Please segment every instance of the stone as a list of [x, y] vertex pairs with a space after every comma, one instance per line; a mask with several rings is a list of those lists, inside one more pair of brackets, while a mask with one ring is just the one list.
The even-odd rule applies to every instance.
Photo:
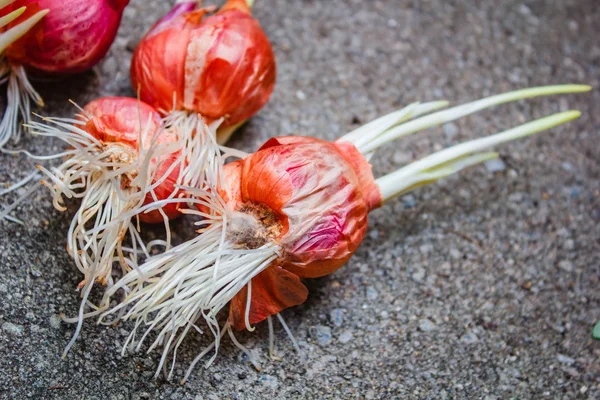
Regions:
[[4, 322], [2, 326], [3, 331], [10, 335], [19, 337], [24, 335], [24, 326], [8, 322]]
[[419, 321], [419, 330], [421, 330], [423, 332], [428, 332], [433, 331], [436, 327], [434, 323], [431, 320], [427, 319], [422, 319], [420, 320]]

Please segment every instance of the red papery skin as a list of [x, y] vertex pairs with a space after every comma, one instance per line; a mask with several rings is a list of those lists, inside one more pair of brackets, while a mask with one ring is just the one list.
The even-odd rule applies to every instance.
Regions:
[[[305, 302], [308, 293], [300, 278], [314, 278], [330, 274], [345, 264], [363, 240], [367, 227], [369, 211], [382, 205], [381, 195], [372, 174], [370, 165], [353, 144], [345, 142], [329, 142], [314, 138], [302, 137], [278, 137], [268, 141], [256, 152], [243, 159], [226, 165], [223, 176], [224, 186], [219, 189], [219, 193], [234, 210], [241, 210], [248, 204], [265, 206], [277, 214], [282, 227], [280, 236], [274, 241], [283, 248], [283, 255], [264, 271], [252, 279], [252, 295], [249, 322], [254, 324], [284, 309]], [[230, 320], [235, 328], [243, 330], [247, 295], [246, 287], [235, 296], [230, 305]]]
[[[139, 156], [139, 148], [140, 132], [144, 134], [143, 141], [144, 148], [148, 149], [155, 135], [154, 144], [168, 143], [177, 140], [176, 136], [170, 131], [161, 131], [161, 116], [154, 108], [147, 104], [132, 98], [120, 97], [106, 97], [93, 101], [85, 106], [84, 110], [90, 117], [85, 126], [86, 131], [107, 146], [114, 144], [119, 144], [127, 147], [129, 151]], [[154, 190], [158, 200], [163, 200], [169, 197], [175, 189], [175, 184], [179, 175], [179, 171], [176, 167], [163, 182]], [[159, 163], [156, 172], [154, 182], [164, 176], [168, 169], [178, 157], [179, 153], [173, 153], [166, 158], [157, 160], [153, 158], [152, 163]], [[154, 210], [147, 213], [140, 214], [140, 218], [143, 222], [152, 223], [164, 222], [160, 211]], [[180, 213], [177, 204], [169, 204], [162, 208], [169, 219], [178, 217]], [[155, 201], [149, 193], [144, 204], [148, 204]]]
[[180, 3], [148, 32], [135, 51], [131, 68], [131, 78], [134, 89], [140, 91], [141, 99], [161, 111], [169, 112], [173, 109], [199, 113], [205, 118], [207, 123], [225, 117], [221, 127], [233, 126], [246, 120], [262, 108], [272, 93], [275, 82], [276, 72], [274, 53], [267, 37], [257, 20], [252, 18], [250, 9], [245, 0], [229, 0], [217, 13], [206, 17], [208, 9], [197, 9], [197, 2], [193, 1]]
[[25, 66], [28, 70], [42, 72], [48, 74], [69, 74], [82, 72], [90, 69], [105, 56], [116, 36], [120, 23], [123, 11], [129, 0], [17, 0], [0, 11], [1, 17], [23, 6], [27, 6], [25, 13], [5, 28], [9, 29], [41, 10], [49, 9], [49, 13], [21, 38], [7, 48], [6, 55], [11, 64]]

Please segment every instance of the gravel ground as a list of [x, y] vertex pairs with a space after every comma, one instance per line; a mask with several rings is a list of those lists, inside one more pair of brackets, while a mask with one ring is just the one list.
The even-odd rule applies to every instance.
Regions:
[[[503, 162], [476, 168], [392, 202], [371, 215], [369, 235], [349, 264], [331, 276], [307, 282], [311, 294], [307, 303], [283, 313], [308, 360], [304, 366], [281, 328], [276, 326], [279, 363], [267, 359], [267, 326], [239, 336], [264, 366], [258, 373], [228, 340], [211, 369], [198, 368], [185, 386], [153, 377], [159, 354], [119, 354], [129, 326], [106, 327], [87, 322], [80, 338], [65, 361], [59, 356], [73, 333], [73, 326], [60, 322], [59, 313], [75, 315], [79, 301], [75, 286], [81, 278], [65, 251], [65, 233], [72, 214], [55, 212], [45, 191], [39, 190], [16, 212], [27, 224], [0, 223], [0, 353], [0, 398], [15, 399], [252, 399], [256, 398], [575, 399], [600, 399], [600, 343], [592, 340], [591, 329], [599, 317], [600, 169], [597, 144], [600, 140], [600, 93], [596, 89], [591, 94], [547, 98], [504, 106], [390, 145], [372, 160], [378, 176], [442, 147], [565, 109], [580, 109], [584, 116], [566, 127], [501, 148]], [[595, 0], [460, 1], [358, 0], [305, 1], [259, 0], [254, 10], [272, 41], [278, 59], [278, 82], [272, 100], [230, 143], [250, 152], [271, 135], [302, 134], [332, 139], [377, 116], [414, 101], [444, 99], [457, 103], [516, 88], [553, 83], [587, 83], [599, 88], [600, 45], [597, 40], [600, 12]], [[156, 19], [170, 8], [169, 0], [132, 0], [110, 55], [91, 73], [56, 82], [36, 82], [48, 105], [43, 113], [64, 117], [73, 114], [68, 98], [82, 104], [101, 95], [132, 95], [127, 71], [135, 44]], [[0, 181], [13, 182], [26, 175], [34, 165], [21, 157], [1, 156]], [[175, 367], [179, 377], [208, 339], [195, 334], [188, 339]], [[60, 150], [58, 143], [26, 139], [22, 143], [41, 154]], [[176, 222], [177, 232], [190, 234], [189, 222]]]

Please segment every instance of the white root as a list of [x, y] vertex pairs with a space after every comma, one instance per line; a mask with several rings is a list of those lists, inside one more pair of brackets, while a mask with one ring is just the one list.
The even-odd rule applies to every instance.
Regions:
[[[33, 193], [39, 186], [39, 184], [32, 186], [14, 202], [8, 206], [4, 206], [2, 211], [0, 211], [0, 221], [4, 219], [13, 222], [23, 225], [25, 224], [17, 218], [13, 217], [9, 215], [12, 211]], [[9, 186], [5, 189], [0, 191], [0, 197], [13, 192], [25, 186], [32, 181], [39, 179], [40, 176], [37, 170], [15, 184]]]
[[[196, 223], [202, 228], [199, 236], [149, 259], [135, 270], [128, 273], [105, 293], [105, 303], [122, 288], [127, 295], [122, 302], [101, 315], [99, 322], [110, 323], [113, 317], [120, 320], [134, 320], [134, 328], [124, 346], [124, 350], [130, 345], [139, 351], [145, 340], [153, 330], [157, 334], [147, 351], [151, 351], [160, 345], [164, 346], [157, 373], [164, 368], [168, 356], [172, 353], [173, 363], [180, 345], [187, 334], [192, 328], [202, 333], [201, 329], [196, 325], [199, 318], [204, 321], [216, 340], [209, 347], [214, 349], [214, 354], [205, 364], [208, 368], [217, 356], [223, 331], [229, 330], [229, 335], [236, 346], [242, 350], [247, 351], [234, 337], [229, 325], [220, 326], [218, 316], [234, 296], [257, 275], [270, 266], [273, 261], [280, 256], [280, 247], [272, 242], [255, 249], [243, 248], [230, 237], [227, 230], [231, 220], [236, 218], [236, 213], [230, 210], [214, 189], [206, 191], [190, 189], [196, 198], [188, 200], [199, 206], [211, 209], [210, 215], [193, 209], [186, 212], [206, 218]], [[143, 327], [144, 332], [136, 343], [136, 331]], [[192, 363], [191, 368], [210, 350], [206, 350]], [[249, 307], [246, 307], [246, 328], [251, 330], [248, 320]], [[251, 362], [258, 368], [258, 364], [250, 357]], [[172, 376], [173, 364], [167, 378]], [[248, 299], [252, 298], [249, 291]]]
[[[139, 233], [138, 217], [142, 213], [157, 210], [161, 213], [166, 231], [166, 240], [152, 243], [169, 248], [171, 237], [168, 218], [162, 209], [166, 204], [178, 202], [183, 204], [181, 185], [191, 185], [202, 188], [214, 187], [221, 167], [220, 150], [214, 137], [218, 123], [209, 128], [200, 117], [186, 119], [184, 124], [177, 125], [174, 141], [157, 143], [158, 137], [167, 129], [174, 129], [172, 120], [167, 119], [164, 127], [156, 132], [148, 132], [152, 124], [140, 122], [138, 149], [122, 144], [101, 142], [84, 129], [86, 122], [91, 117], [80, 108], [79, 119], [49, 118], [28, 125], [34, 135], [59, 138], [71, 149], [58, 154], [40, 157], [27, 153], [30, 157], [43, 160], [66, 157], [65, 161], [58, 167], [37, 167], [47, 178], [41, 183], [51, 191], [54, 206], [60, 211], [66, 211], [65, 199], [79, 199], [81, 204], [70, 225], [67, 237], [67, 249], [84, 278], [80, 285], [83, 289], [81, 306], [77, 318], [64, 320], [78, 323], [75, 335], [65, 350], [65, 355], [73, 344], [81, 328], [83, 319], [99, 315], [108, 308], [109, 303], [91, 304], [87, 298], [95, 282], [99, 282], [109, 289], [113, 286], [112, 272], [115, 264], [119, 266], [123, 275], [138, 268], [138, 257], [149, 257], [149, 245], [145, 245]], [[174, 170], [178, 172], [176, 188], [167, 199], [159, 200], [155, 191]], [[156, 177], [156, 172], [164, 160], [172, 160], [172, 164], [162, 176]], [[128, 235], [130, 240], [128, 246], [122, 246]], [[146, 205], [148, 196], [153, 197], [154, 201]], [[86, 313], [88, 307], [93, 309]]]
[[[20, 65], [12, 65], [5, 59], [3, 54], [8, 47], [24, 35], [38, 23], [50, 10], [45, 9], [38, 12], [24, 21], [0, 34], [0, 83], [8, 82], [7, 97], [7, 105], [0, 126], [0, 151], [12, 137], [18, 142], [21, 131], [19, 124], [19, 116], [25, 121], [29, 120], [32, 101], [39, 106], [44, 106], [43, 101], [30, 83], [24, 68]], [[0, 28], [4, 27], [15, 20], [26, 11], [26, 7], [22, 7], [0, 18]], [[3, 8], [14, 1], [12, 0], [3, 0], [0, 4]]]
[[19, 124], [20, 118], [28, 122], [31, 114], [31, 102], [41, 107], [44, 105], [42, 98], [34, 89], [28, 79], [25, 69], [21, 66], [10, 65], [4, 60], [0, 62], [0, 80], [8, 81], [7, 96], [7, 105], [0, 126], [0, 150], [4, 150], [4, 146], [8, 143], [11, 138], [18, 142], [22, 130]]
[[302, 362], [306, 362], [305, 356], [304, 355], [300, 348], [298, 343], [293, 335], [293, 334], [290, 328], [288, 327], [280, 312], [279, 314], [278, 312], [277, 317], [291, 341], [294, 348], [300, 357], [302, 361]]

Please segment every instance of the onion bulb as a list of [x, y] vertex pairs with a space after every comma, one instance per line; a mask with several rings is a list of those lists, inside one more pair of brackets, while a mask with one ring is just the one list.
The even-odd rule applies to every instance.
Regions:
[[272, 93], [275, 81], [276, 70], [274, 54], [268, 39], [257, 20], [252, 18], [250, 7], [245, 0], [229, 0], [217, 13], [206, 16], [214, 8], [199, 8], [197, 1], [188, 0], [180, 2], [146, 34], [135, 51], [131, 68], [131, 78], [134, 89], [139, 91], [141, 100], [166, 113], [174, 111], [184, 118], [188, 116], [195, 117], [200, 114], [208, 124], [219, 119], [224, 119], [219, 129], [219, 142], [224, 143], [235, 129], [263, 107]]
[[[217, 180], [220, 152], [214, 138], [216, 126], [211, 128], [203, 124], [184, 131], [202, 133], [192, 143], [192, 137], [168, 128], [159, 113], [151, 106], [132, 98], [108, 97], [93, 101], [84, 107], [75, 118], [45, 118], [39, 122], [31, 122], [28, 126], [34, 135], [56, 137], [69, 146], [63, 153], [42, 157], [30, 156], [41, 160], [64, 159], [58, 167], [37, 167], [46, 177], [41, 183], [51, 191], [54, 207], [60, 211], [68, 210], [64, 199], [79, 199], [79, 207], [67, 232], [67, 251], [84, 277], [80, 284], [82, 299], [78, 320], [82, 320], [92, 287], [97, 282], [109, 289], [113, 285], [112, 270], [115, 262], [124, 274], [136, 268], [138, 257], [149, 257], [149, 248], [155, 245], [170, 247], [169, 221], [180, 214], [180, 204], [186, 201], [181, 198], [180, 185], [205, 187], [203, 182]], [[139, 222], [164, 223], [166, 231], [166, 241], [157, 241], [147, 244], [141, 239]], [[66, 353], [79, 333], [80, 323], [72, 341], [66, 349]], [[198, 138], [213, 138], [213, 142], [200, 142]], [[124, 244], [127, 236], [130, 243]]]
[[42, 99], [29, 82], [28, 75], [65, 75], [82, 72], [91, 69], [105, 56], [115, 38], [121, 19], [123, 11], [130, 0], [2, 0], [0, 14], [4, 31], [0, 37], [0, 51], [4, 55], [0, 69], [0, 79], [8, 82], [8, 102], [0, 128], [0, 147], [4, 146], [11, 137], [19, 137], [19, 113], [24, 121], [28, 121], [30, 116], [30, 102], [43, 106]]

